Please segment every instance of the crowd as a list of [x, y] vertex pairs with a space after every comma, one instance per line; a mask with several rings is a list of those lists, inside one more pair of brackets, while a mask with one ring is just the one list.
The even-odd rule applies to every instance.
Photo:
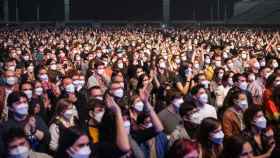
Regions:
[[200, 27], [175, 27], [163, 28], [145, 25], [139, 26], [75, 27], [28, 27], [20, 26], [0, 28], [0, 157], [7, 158], [86, 158], [90, 157], [97, 158], [271, 158], [280, 156], [280, 134], [279, 130], [280, 108], [280, 36], [277, 31], [254, 28]]

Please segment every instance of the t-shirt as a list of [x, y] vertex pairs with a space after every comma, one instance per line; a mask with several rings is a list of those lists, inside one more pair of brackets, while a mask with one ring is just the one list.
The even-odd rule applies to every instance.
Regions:
[[217, 112], [215, 108], [212, 105], [206, 104], [203, 106], [199, 106], [198, 108], [199, 110], [196, 114], [195, 112], [196, 116], [197, 120], [198, 118], [197, 123], [199, 123], [200, 124], [202, 120], [208, 117], [214, 118], [217, 119]]

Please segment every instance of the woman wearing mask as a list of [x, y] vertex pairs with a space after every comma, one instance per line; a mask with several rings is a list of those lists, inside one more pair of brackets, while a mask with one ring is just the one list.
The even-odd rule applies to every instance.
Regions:
[[242, 136], [243, 136], [249, 139], [249, 141], [253, 148], [253, 155], [259, 158], [265, 158], [270, 157], [275, 147], [275, 143], [274, 142], [267, 144], [265, 143], [267, 138], [268, 137], [264, 137], [267, 126], [267, 121], [261, 109], [257, 107], [253, 106], [252, 106], [245, 111], [243, 120], [246, 127], [242, 132]]
[[224, 147], [221, 158], [254, 158], [253, 151], [253, 149], [251, 145], [248, 140], [240, 135], [236, 135], [238, 136], [233, 136], [226, 139], [225, 139], [224, 143]]
[[223, 148], [223, 144], [224, 134], [220, 123], [217, 119], [211, 118], [205, 118], [201, 123], [199, 128], [198, 139], [199, 142], [201, 147], [202, 157], [203, 158], [219, 158]]
[[26, 81], [31, 82], [35, 80], [35, 75], [34, 71], [35, 67], [33, 63], [29, 61], [30, 62], [25, 63], [25, 70], [22, 75], [21, 77], [21, 81], [25, 82]]
[[179, 69], [179, 73], [176, 75], [174, 83], [176, 87], [181, 93], [184, 97], [187, 94], [191, 86], [191, 82], [193, 75], [192, 69], [186, 66], [181, 66]]
[[242, 130], [245, 128], [242, 119], [243, 121], [243, 115], [244, 111], [248, 108], [248, 103], [246, 95], [243, 91], [238, 88], [234, 91], [232, 91], [232, 92], [229, 105], [230, 105], [224, 112], [222, 118], [222, 124], [225, 135], [227, 137], [234, 135], [240, 134], [241, 130]]
[[59, 141], [59, 139], [63, 134], [65, 130], [66, 129], [76, 125], [76, 122], [77, 112], [75, 112], [73, 105], [68, 101], [66, 99], [62, 99], [58, 101], [53, 117], [50, 122], [50, 125], [49, 129], [51, 136], [51, 140], [49, 146], [50, 150], [54, 152], [56, 151], [59, 145], [58, 139]]
[[214, 74], [213, 79], [210, 84], [210, 92], [213, 92], [210, 94], [213, 94], [214, 100], [214, 106], [218, 108], [220, 108], [223, 104], [223, 103], [225, 96], [225, 87], [223, 85], [223, 79], [225, 72], [225, 70], [223, 68], [219, 67], [220, 68], [216, 68]]

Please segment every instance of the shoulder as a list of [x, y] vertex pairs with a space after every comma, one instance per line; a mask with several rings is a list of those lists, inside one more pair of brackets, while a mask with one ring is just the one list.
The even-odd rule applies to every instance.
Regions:
[[30, 158], [52, 158], [52, 156], [50, 156], [44, 153], [34, 152], [36, 151], [31, 151], [30, 154]]

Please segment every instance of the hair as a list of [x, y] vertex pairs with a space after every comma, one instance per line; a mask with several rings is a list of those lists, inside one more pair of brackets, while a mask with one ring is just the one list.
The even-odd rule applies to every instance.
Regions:
[[252, 120], [253, 122], [254, 118], [258, 112], [262, 112], [262, 109], [260, 107], [254, 106], [252, 106], [248, 108], [244, 113], [243, 118], [243, 122], [245, 125], [247, 129], [251, 129], [252, 125]]
[[18, 102], [19, 101], [21, 97], [23, 97], [27, 99], [27, 97], [25, 93], [21, 92], [13, 92], [10, 94], [9, 95], [7, 99], [7, 105], [8, 107], [12, 107], [13, 103]]
[[229, 102], [225, 103], [225, 104], [230, 107], [233, 106], [235, 106], [235, 100], [239, 99], [240, 94], [242, 94], [246, 95], [246, 93], [238, 87], [233, 87], [231, 91], [228, 91], [230, 92], [226, 95], [228, 95], [228, 99], [227, 101]]
[[241, 135], [237, 135], [235, 136], [229, 137], [224, 140], [224, 147], [221, 158], [239, 158], [242, 153], [244, 144], [245, 144], [249, 141], [244, 137], [241, 136]]
[[96, 107], [104, 107], [105, 109], [105, 102], [101, 100], [97, 99], [90, 99], [88, 102], [88, 109], [91, 110], [92, 110]]
[[86, 135], [80, 128], [76, 127], [71, 127], [66, 129], [65, 129], [59, 140], [59, 145], [57, 151], [55, 155], [56, 158], [67, 158], [71, 157], [67, 154], [67, 151], [81, 136]]
[[181, 106], [179, 110], [179, 113], [181, 117], [185, 116], [189, 111], [191, 111], [196, 108], [196, 104], [195, 104], [194, 100], [190, 100], [188, 101], [184, 101], [184, 102]]
[[203, 88], [204, 90], [205, 88], [205, 86], [200, 84], [195, 86], [191, 89], [191, 91], [190, 92], [192, 96], [193, 94], [193, 96], [197, 94], [199, 90]]
[[199, 127], [198, 140], [202, 146], [205, 150], [211, 150], [212, 146], [212, 142], [209, 139], [211, 131], [212, 132], [218, 128], [220, 127], [220, 122], [216, 119], [208, 117], [208, 118], [203, 119]]
[[278, 86], [274, 88], [272, 92], [272, 96], [273, 100], [278, 107], [280, 106], [280, 85], [278, 85]]
[[21, 91], [24, 84], [29, 84], [33, 90], [33, 84], [31, 82], [27, 81], [20, 84], [20, 89]]
[[274, 74], [272, 74], [268, 77], [266, 81], [266, 86], [265, 84], [266, 88], [272, 88], [273, 87], [273, 83], [277, 77], [280, 77], [278, 74], [272, 73]]
[[176, 140], [169, 150], [167, 154], [167, 158], [182, 158], [186, 155], [190, 153], [195, 150], [199, 152], [199, 147], [198, 143], [188, 139], [179, 139], [177, 140]]
[[242, 76], [243, 77], [247, 77], [244, 75], [239, 73], [236, 73], [235, 75], [234, 73], [233, 80], [234, 83], [238, 82], [240, 77]]
[[63, 111], [66, 110], [71, 103], [66, 99], [60, 99], [57, 103], [55, 109], [55, 113], [54, 111], [53, 117], [50, 122], [50, 124], [54, 122], [57, 117], [60, 116]]
[[174, 99], [177, 98], [182, 97], [182, 94], [176, 89], [171, 89], [167, 92], [167, 96], [166, 101], [167, 99], [167, 104], [171, 104]]
[[94, 63], [94, 68], [97, 69], [99, 65], [100, 66], [103, 65], [101, 66], [105, 65], [102, 61], [98, 60], [95, 60]]
[[218, 79], [218, 74], [220, 70], [224, 70], [223, 71], [225, 74], [225, 69], [221, 67], [218, 67], [214, 70], [214, 74], [213, 79], [217, 81]]

